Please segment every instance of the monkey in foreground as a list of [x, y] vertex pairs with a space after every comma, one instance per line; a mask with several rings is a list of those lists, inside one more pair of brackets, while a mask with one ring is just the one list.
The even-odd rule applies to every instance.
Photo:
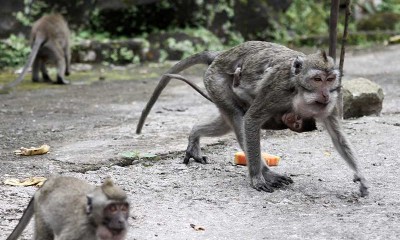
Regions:
[[[312, 131], [317, 129], [315, 119], [311, 118], [307, 119], [303, 119], [298, 115], [292, 112], [289, 112], [282, 115], [278, 115], [272, 118], [263, 124], [262, 129], [269, 130], [281, 130], [289, 128], [291, 130], [299, 133], [308, 131]], [[186, 83], [211, 102], [213, 102], [204, 91], [199, 88], [195, 83], [179, 74], [164, 74], [164, 76], [184, 81]], [[240, 80], [241, 68], [238, 66], [233, 74], [233, 87], [239, 86]]]
[[16, 86], [22, 81], [30, 66], [32, 66], [32, 82], [39, 82], [39, 71], [41, 71], [44, 82], [52, 82], [52, 81], [48, 74], [46, 67], [46, 63], [50, 60], [56, 64], [57, 68], [57, 84], [68, 84], [69, 82], [63, 77], [70, 74], [70, 63], [71, 59], [70, 44], [70, 31], [64, 18], [59, 14], [52, 14], [50, 15], [46, 15], [37, 20], [33, 25], [30, 38], [31, 46], [31, 52], [26, 63], [17, 79], [4, 87], [10, 89]]
[[[368, 186], [367, 182], [358, 166], [357, 158], [342, 129], [336, 106], [340, 86], [339, 81], [340, 73], [333, 60], [323, 51], [308, 55], [277, 44], [258, 41], [249, 41], [215, 55], [209, 52], [205, 52], [194, 55], [176, 64], [166, 73], [177, 73], [196, 62], [205, 63], [211, 63], [205, 73], [204, 82], [208, 95], [221, 113], [208, 123], [195, 125], [190, 134], [184, 162], [188, 162], [190, 158], [201, 163], [206, 163], [206, 158], [201, 154], [200, 143], [200, 137], [207, 136], [218, 136], [223, 135], [233, 130], [240, 146], [245, 152], [248, 162], [248, 167], [251, 184], [255, 189], [273, 193], [274, 188], [294, 183], [291, 178], [271, 171], [261, 158], [260, 131], [264, 124], [277, 116], [281, 116], [285, 113], [292, 112], [303, 118], [312, 118], [321, 121], [327, 130], [338, 152], [355, 172], [354, 181], [360, 182], [360, 190], [361, 196], [368, 196]], [[143, 111], [135, 132], [140, 133], [147, 115], [163, 89], [170, 79], [163, 76], [160, 81]], [[240, 84], [233, 92], [232, 87], [232, 75], [228, 73], [240, 62], [244, 63], [241, 69]]]
[[33, 215], [35, 216], [34, 239], [43, 240], [79, 240], [124, 240], [127, 232], [127, 222], [129, 215], [129, 205], [126, 194], [121, 188], [116, 186], [108, 177], [101, 186], [94, 186], [89, 184], [85, 181], [71, 177], [53, 177], [46, 181], [42, 188], [37, 191], [30, 201], [18, 224], [7, 240], [13, 240], [17, 239], [28, 224]]

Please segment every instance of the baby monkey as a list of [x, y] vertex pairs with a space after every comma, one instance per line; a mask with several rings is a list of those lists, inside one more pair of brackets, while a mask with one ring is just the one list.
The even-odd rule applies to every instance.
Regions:
[[127, 223], [129, 215], [129, 206], [126, 193], [119, 187], [114, 184], [111, 179], [107, 178], [101, 186], [94, 186], [89, 184], [85, 181], [71, 177], [53, 177], [46, 181], [42, 188], [37, 191], [30, 201], [19, 222], [7, 240], [13, 240], [17, 239], [28, 224], [33, 215], [35, 216], [34, 239], [43, 240], [84, 240], [124, 240], [127, 232]]
[[[299, 115], [292, 112], [287, 112], [281, 115], [277, 115], [267, 121], [262, 125], [262, 129], [269, 130], [283, 130], [288, 128], [293, 131], [299, 133], [316, 130], [317, 128], [315, 119], [311, 118], [303, 118]], [[210, 101], [213, 102], [205, 92], [198, 86], [192, 81], [181, 75], [177, 74], [164, 74], [164, 76], [176, 79], [183, 81], [189, 85], [204, 97]], [[242, 69], [242, 62], [240, 61], [236, 64], [234, 72], [228, 74], [232, 76], [232, 92], [236, 94], [235, 89], [240, 86], [240, 80]], [[238, 103], [249, 105], [252, 104], [244, 99], [238, 99]], [[240, 98], [239, 93], [235, 97]], [[243, 108], [248, 108], [247, 106]]]
[[[291, 130], [299, 133], [303, 132], [316, 130], [316, 123], [315, 119], [311, 118], [303, 118], [298, 114], [293, 113], [295, 112], [287, 112], [283, 114], [275, 116], [268, 121], [263, 124], [261, 128], [271, 130], [281, 130], [289, 128]], [[236, 89], [240, 86], [240, 81], [243, 68], [243, 61], [239, 59], [234, 68], [236, 69], [231, 73], [227, 73], [232, 76], [232, 92], [237, 95], [235, 97], [240, 100], [237, 102], [246, 103], [246, 110], [251, 104], [252, 100], [248, 100], [247, 101], [248, 97], [243, 98], [243, 94], [237, 93]]]

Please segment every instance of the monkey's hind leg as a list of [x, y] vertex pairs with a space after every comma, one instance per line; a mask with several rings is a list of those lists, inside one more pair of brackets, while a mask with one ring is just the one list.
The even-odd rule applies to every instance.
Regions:
[[59, 84], [69, 84], [70, 82], [64, 78], [66, 71], [67, 66], [66, 65], [66, 60], [63, 49], [61, 48], [56, 44], [49, 44], [49, 47], [54, 54], [57, 66], [57, 79], [56, 83]]
[[36, 57], [32, 65], [32, 82], [39, 82], [39, 71], [41, 63], [41, 60], [37, 57]]
[[44, 213], [40, 213], [35, 215], [35, 234], [33, 239], [36, 240], [54, 240], [55, 238], [53, 232], [42, 217], [37, 215], [41, 215]]
[[68, 44], [63, 48], [64, 54], [66, 65], [65, 72], [65, 76], [69, 76], [70, 74], [71, 57], [71, 50]]
[[46, 64], [44, 60], [41, 60], [40, 63], [40, 68], [42, 75], [43, 81], [48, 83], [52, 82], [52, 80], [48, 74], [48, 72], [46, 68]]
[[230, 127], [220, 115], [215, 119], [208, 123], [196, 125], [193, 127], [189, 136], [189, 141], [185, 157], [183, 163], [188, 164], [191, 157], [197, 162], [204, 164], [207, 163], [207, 157], [202, 155], [200, 145], [200, 137], [205, 136], [210, 136], [208, 137], [216, 136], [220, 136], [225, 134], [231, 131]]

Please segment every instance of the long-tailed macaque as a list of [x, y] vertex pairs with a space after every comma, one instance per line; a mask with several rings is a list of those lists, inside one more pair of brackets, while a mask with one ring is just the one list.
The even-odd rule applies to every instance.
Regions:
[[[208, 123], [195, 125], [189, 136], [189, 141], [184, 162], [188, 162], [192, 158], [199, 163], [205, 163], [206, 159], [202, 156], [200, 146], [200, 138], [204, 136], [217, 136], [225, 134], [233, 130], [240, 146], [245, 152], [248, 162], [248, 168], [252, 187], [256, 189], [271, 192], [277, 187], [287, 185], [293, 182], [291, 178], [271, 171], [261, 158], [260, 135], [260, 130], [265, 123], [278, 116], [282, 116], [286, 113], [294, 113], [304, 119], [316, 119], [322, 122], [327, 130], [338, 152], [355, 172], [354, 181], [360, 182], [360, 192], [362, 197], [368, 195], [368, 184], [357, 164], [357, 158], [341, 127], [336, 106], [340, 86], [339, 81], [340, 72], [335, 65], [333, 59], [323, 51], [308, 55], [298, 52], [277, 44], [258, 41], [249, 41], [217, 54], [210, 52], [205, 52], [194, 55], [176, 64], [166, 73], [177, 73], [190, 66], [201, 57], [199, 63], [210, 64], [204, 75], [204, 82], [208, 95], [221, 113]], [[143, 111], [135, 132], [140, 133], [147, 115], [170, 78], [164, 75], [160, 81]], [[232, 91], [232, 69], [237, 69], [238, 64], [240, 68], [240, 84]]]
[[[312, 131], [317, 129], [315, 119], [311, 118], [303, 119], [298, 115], [292, 112], [282, 114], [278, 115], [265, 122], [262, 127], [262, 129], [271, 130], [281, 130], [289, 128], [291, 130], [299, 133], [308, 131]], [[181, 75], [177, 74], [164, 74], [164, 76], [184, 81], [200, 94], [211, 102], [213, 102], [211, 98], [198, 86], [192, 81]], [[239, 86], [240, 82], [240, 68], [238, 67], [233, 74], [233, 91], [235, 91], [234, 88]]]
[[52, 81], [48, 74], [46, 67], [46, 63], [50, 61], [54, 62], [57, 67], [57, 78], [56, 83], [61, 84], [67, 84], [70, 82], [65, 79], [65, 74], [67, 77], [70, 73], [70, 63], [71, 59], [70, 44], [70, 31], [66, 22], [62, 15], [58, 14], [53, 14], [49, 15], [46, 15], [37, 20], [32, 27], [30, 39], [31, 45], [31, 52], [28, 57], [28, 59], [22, 71], [16, 80], [3, 87], [5, 89], [10, 89], [16, 86], [22, 81], [28, 70], [32, 65], [32, 82], [39, 82], [39, 71], [40, 71], [45, 82], [50, 82]]
[[124, 240], [127, 232], [127, 222], [129, 215], [129, 206], [126, 193], [107, 178], [102, 185], [97, 187], [89, 184], [85, 181], [71, 177], [53, 177], [46, 181], [42, 188], [37, 191], [30, 201], [18, 224], [7, 240], [16, 240], [28, 224], [33, 215], [35, 219], [34, 239], [47, 240], [70, 240], [74, 239], [95, 240]]

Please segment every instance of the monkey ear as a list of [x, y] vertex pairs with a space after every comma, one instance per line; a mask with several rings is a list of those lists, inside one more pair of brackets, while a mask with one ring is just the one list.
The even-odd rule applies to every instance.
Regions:
[[105, 180], [101, 186], [101, 189], [102, 191], [108, 198], [117, 199], [123, 200], [127, 198], [125, 191], [123, 191], [123, 189], [113, 183], [113, 181], [109, 177], [105, 179]]
[[301, 72], [303, 65], [304, 59], [302, 57], [298, 56], [297, 56], [295, 60], [293, 61], [292, 66], [292, 70], [291, 68], [292, 74], [297, 75]]
[[325, 50], [319, 50], [320, 53], [324, 61], [324, 62], [328, 62], [328, 58], [327, 54]]
[[93, 196], [88, 194], [86, 197], [87, 197], [86, 212], [88, 215], [91, 214], [93, 206], [92, 204], [92, 200]]

